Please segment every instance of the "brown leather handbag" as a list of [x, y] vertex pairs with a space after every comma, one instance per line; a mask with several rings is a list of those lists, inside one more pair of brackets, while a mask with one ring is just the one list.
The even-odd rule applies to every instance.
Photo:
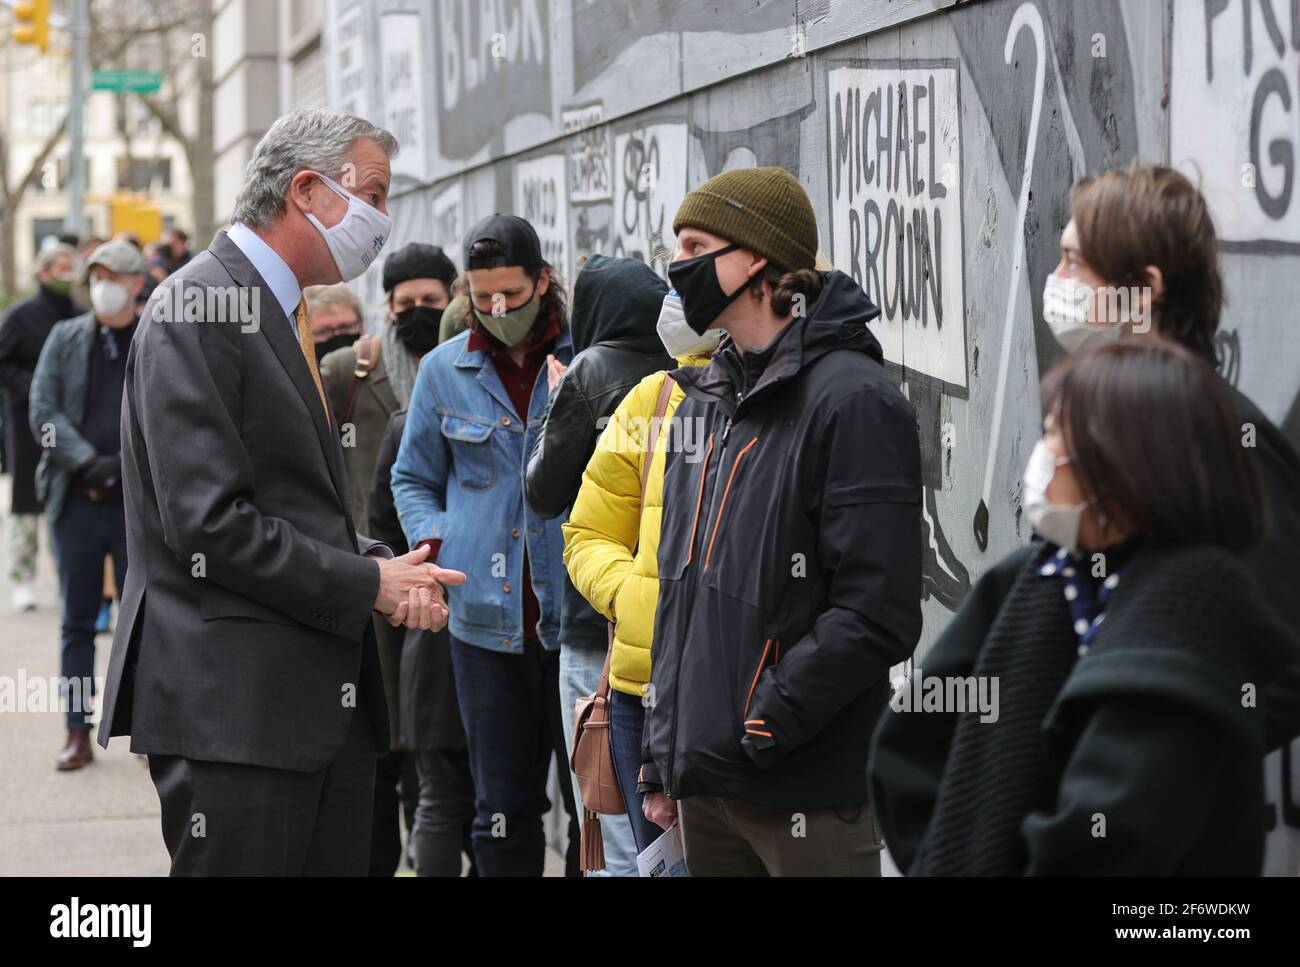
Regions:
[[[610, 737], [610, 712], [611, 690], [609, 683], [610, 662], [614, 640], [614, 626], [611, 622], [608, 629], [609, 644], [600, 678], [594, 694], [578, 698], [575, 704], [575, 730], [571, 767], [577, 779], [583, 807], [580, 848], [583, 871], [597, 871], [605, 868], [603, 844], [599, 815], [623, 815], [628, 811], [615, 775]], [[641, 475], [641, 506], [643, 510], [650, 468], [673, 385], [671, 378], [665, 373], [651, 424]]]

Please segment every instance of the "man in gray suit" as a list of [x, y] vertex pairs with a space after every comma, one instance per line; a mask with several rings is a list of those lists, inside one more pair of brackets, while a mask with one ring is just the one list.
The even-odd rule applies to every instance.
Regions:
[[396, 142], [388, 132], [344, 114], [309, 109], [284, 116], [263, 137], [250, 160], [231, 227], [157, 289], [146, 306], [128, 358], [122, 418], [122, 472], [130, 563], [109, 668], [99, 741], [129, 733], [133, 752], [148, 754], [174, 874], [366, 874], [376, 756], [389, 748], [388, 722], [370, 615], [378, 610], [395, 625], [437, 630], [448, 620], [442, 584], [459, 584], [465, 575], [426, 564], [423, 549], [394, 559], [391, 548], [356, 535], [337, 426], [322, 389], [300, 290], [357, 278], [373, 261], [390, 231], [386, 200]]

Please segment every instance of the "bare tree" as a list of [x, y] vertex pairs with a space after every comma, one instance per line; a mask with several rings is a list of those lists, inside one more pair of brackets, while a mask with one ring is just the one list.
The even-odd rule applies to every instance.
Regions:
[[[118, 56], [131, 57], [133, 43], [146, 36], [156, 41], [148, 46], [149, 53], [156, 56], [157, 63], [134, 63], [138, 67], [162, 72], [164, 83], [159, 94], [129, 94], [143, 103], [165, 133], [182, 147], [191, 176], [191, 234], [202, 243], [214, 233], [214, 178], [213, 103], [215, 86], [211, 60], [207, 55], [213, 21], [213, 0], [172, 0], [164, 6], [155, 0], [137, 0], [135, 4], [119, 0], [101, 0], [92, 7], [92, 45], [118, 50]], [[182, 119], [188, 98], [195, 97], [194, 125], [189, 131]]]
[[17, 291], [14, 246], [17, 209], [25, 195], [41, 177], [43, 167], [56, 146], [63, 138], [67, 120], [65, 115], [50, 134], [27, 170], [16, 184], [11, 187], [9, 167], [9, 146], [4, 129], [0, 128], [0, 287], [6, 295], [11, 296]]
[[[100, 69], [118, 65], [143, 38], [156, 38], [169, 59], [179, 46], [191, 51], [196, 35], [203, 37], [204, 55], [212, 26], [212, 1], [204, 0], [168, 3], [165, 18], [156, 2], [132, 4], [126, 0], [101, 0], [97, 10], [92, 11], [91, 69]], [[139, 96], [167, 134], [181, 144], [192, 174], [192, 235], [201, 240], [213, 233], [212, 68], [208, 57], [194, 57], [195, 69], [189, 83], [197, 85], [198, 108], [196, 130], [188, 135], [181, 126], [181, 104], [192, 88], [175, 81], [165, 66], [175, 64], [174, 57], [152, 69], [163, 69], [166, 97]], [[64, 138], [67, 123], [65, 111], [25, 172], [13, 183], [9, 167], [10, 147], [4, 128], [0, 128], [0, 287], [8, 296], [18, 291], [14, 250], [16, 215], [25, 195], [39, 182], [46, 162]], [[9, 33], [6, 29], [0, 43], [9, 44]], [[101, 21], [113, 24], [106, 28]]]

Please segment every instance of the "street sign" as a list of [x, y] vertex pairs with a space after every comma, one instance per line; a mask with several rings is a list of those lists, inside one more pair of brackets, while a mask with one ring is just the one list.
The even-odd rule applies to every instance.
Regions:
[[155, 71], [130, 70], [95, 70], [92, 74], [92, 89], [136, 93], [154, 93], [161, 87], [162, 73]]

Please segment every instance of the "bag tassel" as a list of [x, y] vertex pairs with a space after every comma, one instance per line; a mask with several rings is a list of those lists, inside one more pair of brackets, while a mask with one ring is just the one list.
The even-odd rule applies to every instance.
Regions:
[[583, 871], [588, 873], [605, 869], [605, 861], [601, 828], [599, 815], [584, 807], [584, 816], [580, 836], [580, 852]]

